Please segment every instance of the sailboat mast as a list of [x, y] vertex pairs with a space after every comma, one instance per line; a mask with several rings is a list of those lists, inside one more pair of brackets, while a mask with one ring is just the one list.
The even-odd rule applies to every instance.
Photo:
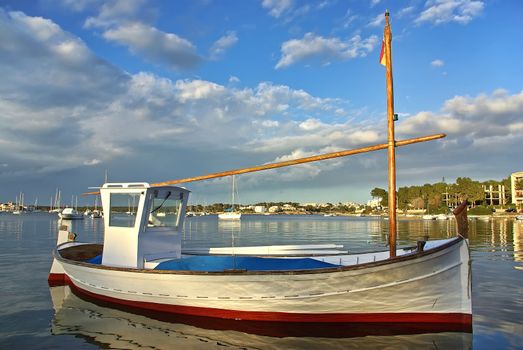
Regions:
[[396, 216], [396, 172], [395, 149], [395, 144], [394, 123], [395, 119], [394, 108], [393, 82], [392, 73], [392, 65], [391, 44], [392, 38], [389, 20], [389, 12], [386, 10], [385, 17], [384, 42], [385, 49], [386, 71], [387, 110], [388, 130], [388, 189], [389, 225], [389, 243], [390, 257], [396, 257], [396, 251], [397, 220]]
[[234, 212], [235, 198], [235, 177], [233, 174], [232, 179], [232, 212]]

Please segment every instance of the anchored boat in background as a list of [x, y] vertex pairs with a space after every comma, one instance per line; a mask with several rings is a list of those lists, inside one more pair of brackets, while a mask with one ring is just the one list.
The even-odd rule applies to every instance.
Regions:
[[224, 220], [240, 220], [242, 215], [240, 212], [236, 212], [235, 209], [235, 198], [236, 190], [235, 181], [235, 177], [233, 174], [232, 179], [232, 193], [231, 198], [232, 202], [230, 210], [225, 212], [218, 215], [218, 218]]
[[[379, 324], [439, 330], [470, 331], [472, 326], [470, 258], [467, 239], [466, 202], [455, 211], [459, 229], [455, 238], [420, 242], [415, 246], [396, 248], [395, 147], [440, 138], [445, 135], [436, 135], [400, 141], [394, 139], [390, 30], [387, 13], [383, 55], [387, 69], [389, 143], [356, 149], [161, 183], [106, 183], [99, 189], [104, 213], [104, 244], [79, 243], [65, 226], [60, 228], [49, 280], [50, 284], [69, 284], [72, 290], [82, 295], [117, 305], [158, 312], [225, 319], [306, 324]], [[339, 245], [299, 245], [219, 248], [204, 248], [190, 251], [182, 249], [182, 229], [185, 217], [189, 191], [175, 184], [271, 169], [372, 151], [387, 148], [389, 153], [389, 250], [363, 254], [350, 254]], [[135, 215], [126, 215], [129, 202], [137, 203]]]

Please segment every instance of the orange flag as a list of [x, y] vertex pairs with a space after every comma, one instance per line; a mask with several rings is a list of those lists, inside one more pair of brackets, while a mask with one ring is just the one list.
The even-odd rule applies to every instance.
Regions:
[[384, 66], [386, 66], [386, 62], [385, 47], [385, 42], [383, 38], [382, 43], [382, 45], [381, 49], [380, 58], [379, 62]]

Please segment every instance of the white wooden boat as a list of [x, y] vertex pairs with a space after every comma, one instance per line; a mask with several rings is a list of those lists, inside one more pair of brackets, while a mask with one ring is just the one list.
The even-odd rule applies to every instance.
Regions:
[[70, 220], [80, 220], [84, 219], [84, 215], [73, 208], [69, 207], [65, 208], [60, 212], [58, 214], [61, 219]]
[[[471, 294], [471, 264], [467, 238], [466, 202], [455, 210], [459, 230], [457, 236], [449, 239], [419, 242], [416, 246], [396, 247], [396, 222], [395, 147], [440, 138], [443, 134], [398, 141], [394, 139], [390, 54], [390, 36], [387, 13], [386, 22], [387, 86], [390, 93], [388, 99], [389, 143], [220, 173], [153, 184], [143, 183], [106, 183], [100, 188], [104, 217], [104, 244], [79, 243], [75, 241], [75, 235], [65, 227], [60, 228], [49, 278], [51, 284], [66, 283], [84, 295], [117, 305], [150, 311], [233, 320], [284, 322], [305, 324], [366, 323], [385, 325], [451, 325], [470, 332], [472, 321]], [[240, 174], [373, 151], [380, 149], [389, 149], [389, 250], [360, 254], [350, 254], [337, 245], [308, 245], [210, 248], [183, 252], [181, 245], [182, 228], [185, 217], [189, 191], [174, 184]], [[125, 215], [129, 202], [136, 203], [136, 215]]]
[[426, 214], [422, 216], [422, 219], [425, 220], [436, 220], [437, 217], [434, 215]]
[[[408, 247], [397, 249], [395, 258], [389, 258], [389, 251], [351, 255], [336, 246], [300, 246], [235, 248], [182, 252], [181, 247], [181, 233], [189, 191], [175, 186], [152, 187], [145, 183], [106, 184], [100, 189], [104, 211], [106, 215], [104, 245], [68, 241], [73, 235], [66, 229], [60, 231], [49, 280], [52, 283], [67, 283], [93, 298], [126, 306], [164, 312], [231, 319], [289, 322], [331, 322], [352, 323], [367, 322], [390, 323], [448, 323], [466, 326], [471, 324], [470, 271], [470, 258], [466, 239], [460, 236], [450, 239], [426, 242], [424, 247]], [[135, 195], [139, 200], [137, 215], [129, 216], [117, 211], [117, 199]], [[155, 215], [160, 205], [177, 213], [172, 217], [159, 217]]]
[[523, 215], [517, 215], [515, 218], [515, 220], [523, 221]]

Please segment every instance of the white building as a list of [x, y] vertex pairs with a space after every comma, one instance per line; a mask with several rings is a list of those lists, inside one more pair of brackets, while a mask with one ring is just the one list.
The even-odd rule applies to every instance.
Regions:
[[369, 206], [373, 208], [375, 208], [379, 206], [380, 206], [380, 204], [381, 200], [379, 199], [372, 199], [367, 202], [367, 206]]
[[523, 206], [523, 188], [521, 188], [517, 189], [517, 183], [523, 181], [523, 171], [519, 171], [521, 172], [516, 172], [511, 174], [511, 195], [512, 203], [517, 205], [519, 209], [519, 207]]
[[280, 210], [282, 209], [278, 206], [271, 206], [271, 208], [270, 206], [268, 210], [269, 212], [270, 213], [274, 213], [282, 211]]
[[255, 206], [254, 208], [254, 212], [257, 213], [265, 213], [266, 211], [266, 207], [264, 206]]
[[285, 211], [295, 211], [296, 209], [295, 207], [289, 204], [284, 204], [282, 209]]

